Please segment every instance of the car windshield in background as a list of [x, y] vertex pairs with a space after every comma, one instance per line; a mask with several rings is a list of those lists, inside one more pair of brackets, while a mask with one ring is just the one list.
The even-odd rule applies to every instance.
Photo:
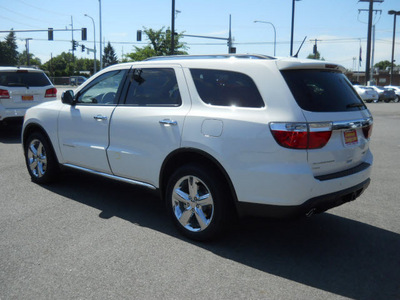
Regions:
[[16, 72], [0, 72], [0, 85], [3, 86], [16, 87], [14, 86], [31, 87], [38, 87], [51, 85], [51, 83], [44, 73], [40, 72], [32, 72], [18, 71]]
[[283, 70], [282, 74], [299, 106], [305, 110], [315, 112], [335, 112], [365, 109], [365, 106], [351, 86], [345, 75], [337, 72], [316, 70]]

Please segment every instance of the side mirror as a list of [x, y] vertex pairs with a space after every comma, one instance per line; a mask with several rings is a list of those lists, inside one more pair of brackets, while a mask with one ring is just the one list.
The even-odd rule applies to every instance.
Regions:
[[65, 91], [64, 91], [61, 97], [62, 103], [72, 105], [76, 104], [75, 103], [75, 98], [73, 90], [67, 90]]

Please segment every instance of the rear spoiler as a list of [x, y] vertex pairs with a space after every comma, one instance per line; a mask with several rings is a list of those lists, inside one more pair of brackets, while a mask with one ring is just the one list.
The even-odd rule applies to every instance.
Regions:
[[287, 70], [310, 69], [314, 69], [323, 70], [338, 71], [342, 73], [344, 73], [346, 70], [343, 66], [336, 64], [328, 62], [316, 60], [306, 59], [295, 59], [297, 58], [287, 59], [287, 58], [284, 60], [278, 60], [277, 59], [276, 64], [279, 70]]

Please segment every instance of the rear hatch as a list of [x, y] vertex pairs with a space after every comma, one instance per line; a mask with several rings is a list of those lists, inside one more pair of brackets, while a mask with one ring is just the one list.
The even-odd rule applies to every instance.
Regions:
[[344, 74], [339, 66], [322, 63], [304, 64], [281, 68], [281, 72], [305, 118], [307, 122], [306, 126], [309, 133], [309, 143], [307, 147], [308, 162], [315, 177], [325, 178], [329, 175], [339, 174], [351, 170], [363, 169], [368, 166], [367, 162], [369, 153], [369, 139], [372, 128], [372, 116]]
[[32, 70], [19, 70], [15, 71], [0, 71], [0, 102], [5, 108], [9, 109], [28, 108], [44, 101], [52, 100], [56, 100], [56, 90], [46, 75], [42, 71]]

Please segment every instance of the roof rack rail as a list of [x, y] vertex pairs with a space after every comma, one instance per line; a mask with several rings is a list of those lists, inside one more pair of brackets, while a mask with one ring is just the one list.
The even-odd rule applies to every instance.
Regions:
[[230, 58], [247, 59], [277, 59], [274, 57], [265, 55], [257, 54], [215, 54], [217, 55], [212, 54], [210, 55], [183, 55], [163, 56], [159, 56], [148, 58], [144, 61], [165, 60], [187, 60], [208, 59], [226, 59]]

